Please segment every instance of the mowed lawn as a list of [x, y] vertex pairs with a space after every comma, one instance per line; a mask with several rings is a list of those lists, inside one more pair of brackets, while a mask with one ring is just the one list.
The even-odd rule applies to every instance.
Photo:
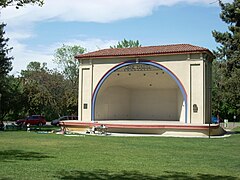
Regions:
[[132, 180], [147, 179], [152, 180], [161, 179], [214, 179], [218, 180], [220, 179], [229, 180], [240, 179], [240, 134], [235, 134], [230, 137], [224, 138], [185, 138], [151, 137], [121, 137], [101, 136], [67, 137], [62, 135], [50, 134], [38, 134], [34, 132], [16, 131], [0, 132], [0, 179], [41, 179], [45, 180], [50, 179], [127, 179]]

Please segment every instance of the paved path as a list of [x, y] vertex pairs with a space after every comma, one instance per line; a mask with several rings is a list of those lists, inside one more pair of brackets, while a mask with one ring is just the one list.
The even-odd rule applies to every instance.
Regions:
[[223, 129], [228, 130], [230, 130], [236, 127], [240, 127], [240, 122], [229, 122], [225, 125], [224, 123], [220, 123], [220, 125]]

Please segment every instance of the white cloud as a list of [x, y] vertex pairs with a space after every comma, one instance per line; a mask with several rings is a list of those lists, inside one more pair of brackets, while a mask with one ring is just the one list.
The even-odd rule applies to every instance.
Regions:
[[14, 57], [13, 64], [13, 69], [11, 72], [11, 74], [17, 75], [22, 71], [20, 70], [26, 69], [26, 67], [29, 63], [33, 61], [37, 61], [43, 63], [43, 62], [47, 62], [48, 66], [49, 67], [53, 68], [54, 66], [52, 59], [53, 58], [52, 53], [45, 51], [46, 52], [38, 51], [34, 51], [30, 49], [25, 45], [21, 43], [17, 40], [15, 39], [11, 39], [9, 42], [9, 47], [14, 47], [12, 51], [10, 52], [9, 56], [13, 56]]
[[123, 0], [119, 1], [111, 0], [73, 0], [69, 1], [63, 0], [45, 0], [45, 4], [41, 7], [35, 6], [28, 6], [21, 8], [17, 10], [13, 7], [9, 7], [2, 10], [2, 20], [7, 21], [10, 26], [20, 26], [28, 23], [46, 20], [76, 21], [87, 22], [94, 22], [105, 23], [124, 19], [137, 17], [141, 17], [151, 15], [156, 8], [160, 6], [170, 6], [174, 5], [178, 3], [194, 3], [209, 4], [215, 1], [213, 0]]
[[6, 32], [7, 37], [11, 37], [11, 39], [16, 40], [27, 39], [35, 36], [31, 33], [33, 32], [20, 31], [22, 30], [19, 31], [14, 31]]
[[[85, 48], [86, 48], [88, 52], [90, 51], [94, 51], [100, 49], [107, 48], [117, 43], [117, 40], [106, 40], [96, 39], [76, 40], [70, 40], [66, 42], [56, 43], [50, 45], [46, 48], [38, 48], [40, 49], [34, 51], [30, 49], [25, 45], [21, 43], [20, 42], [18, 38], [14, 39], [12, 38], [9, 42], [10, 47], [14, 46], [14, 47], [10, 54], [14, 57], [13, 66], [14, 67], [11, 73], [11, 74], [18, 75], [21, 71], [22, 70], [26, 69], [26, 67], [29, 63], [33, 61], [37, 61], [42, 63], [45, 62], [47, 63], [47, 67], [51, 69], [56, 68], [57, 68], [57, 65], [53, 63], [53, 57], [54, 51], [58, 48], [60, 48], [63, 44], [68, 45], [80, 45]], [[24, 37], [20, 37], [21, 39]], [[18, 34], [17, 36], [14, 37], [18, 37]], [[26, 37], [28, 37], [27, 34]]]
[[25, 45], [23, 40], [27, 40], [35, 36], [33, 32], [34, 28], [34, 23], [42, 21], [65, 21], [88, 22], [108, 23], [114, 21], [131, 18], [142, 17], [150, 15], [154, 12], [154, 10], [160, 6], [171, 6], [180, 3], [195, 3], [206, 4], [208, 5], [215, 0], [123, 0], [119, 1], [115, 0], [73, 0], [69, 1], [65, 0], [45, 0], [45, 3], [43, 7], [33, 6], [28, 5], [17, 10], [13, 7], [9, 7], [2, 9], [0, 15], [2, 20], [7, 23], [7, 37], [10, 37], [9, 46], [14, 48], [11, 54], [15, 57], [13, 64], [14, 68], [12, 72], [15, 74], [22, 69], [25, 69], [27, 64], [32, 61], [47, 62], [49, 66], [53, 67], [54, 65], [52, 62], [54, 50], [59, 47], [64, 43], [65, 44], [73, 45], [78, 44], [86, 48], [90, 51], [108, 47], [112, 45], [116, 44], [117, 40], [88, 39], [84, 40], [69, 40], [68, 42], [64, 42], [51, 44], [45, 49], [39, 48], [39, 50], [32, 50], [32, 48]]
[[92, 39], [80, 40], [70, 40], [66, 42], [61, 43], [57, 43], [53, 45], [51, 49], [52, 49], [56, 50], [54, 49], [61, 47], [63, 44], [68, 45], [79, 45], [85, 48], [86, 48], [87, 52], [95, 51], [101, 49], [108, 48], [113, 45], [117, 44], [118, 41], [116, 40], [104, 40], [96, 38], [90, 38]]

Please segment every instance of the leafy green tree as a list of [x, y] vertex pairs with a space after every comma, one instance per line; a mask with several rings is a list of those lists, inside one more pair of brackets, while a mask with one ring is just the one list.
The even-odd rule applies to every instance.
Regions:
[[125, 39], [123, 40], [117, 43], [119, 44], [112, 46], [109, 47], [112, 48], [124, 48], [137, 47], [141, 47], [141, 45], [138, 40], [134, 41], [135, 40], [127, 40]]
[[[8, 84], [9, 82], [6, 77], [9, 72], [12, 68], [12, 62], [13, 57], [9, 57], [8, 55], [9, 51], [13, 48], [9, 48], [7, 44], [8, 40], [9, 39], [4, 37], [5, 33], [4, 30], [5, 24], [1, 23], [3, 24], [0, 24], [0, 118], [4, 117], [6, 112], [3, 107], [7, 108], [5, 104], [9, 102], [5, 102], [6, 98], [5, 96], [8, 96], [9, 94]], [[4, 114], [2, 114], [3, 112]]]
[[[36, 62], [30, 62], [28, 66], [27, 65], [27, 70], [22, 70], [21, 75], [24, 84], [23, 87], [24, 94], [27, 96], [26, 107], [26, 114], [43, 114], [48, 118], [55, 115], [59, 112], [58, 108], [59, 108], [57, 101], [58, 100], [56, 96], [55, 97], [52, 91], [55, 89], [55, 84], [57, 80], [52, 78], [54, 78], [54, 73], [46, 67], [46, 63], [40, 64], [42, 63]], [[63, 79], [61, 78], [60, 82], [63, 82]], [[57, 94], [61, 97], [63, 95], [61, 94]]]
[[40, 62], [32, 61], [34, 62], [30, 62], [27, 66], [27, 70], [30, 71], [37, 71], [35, 72], [41, 71], [45, 71], [43, 70], [47, 71], [48, 70], [47, 65], [47, 63], [43, 63], [42, 66]]
[[219, 32], [215, 30], [212, 32], [213, 36], [217, 42], [221, 44], [214, 53], [216, 55], [217, 59], [213, 67], [215, 71], [213, 76], [215, 77], [213, 87], [213, 103], [214, 105], [213, 110], [216, 112], [220, 112], [221, 115], [225, 117], [232, 118], [235, 113], [239, 118], [240, 112], [240, 108], [238, 107], [240, 104], [240, 83], [239, 79], [240, 75], [240, 0], [235, 0], [230, 3], [223, 3], [220, 0], [219, 3], [221, 8], [221, 12], [220, 16], [223, 21], [228, 25], [228, 32]]
[[55, 52], [53, 61], [58, 64], [60, 68], [61, 68], [64, 75], [67, 79], [71, 81], [74, 86], [75, 86], [78, 84], [78, 80], [79, 64], [80, 66], [79, 61], [78, 62], [75, 58], [76, 55], [83, 54], [86, 50], [86, 49], [80, 46], [76, 45], [72, 46], [62, 44], [64, 45], [62, 47], [57, 49]]
[[[0, 118], [3, 118], [12, 111], [13, 112], [18, 112], [15, 110], [13, 110], [15, 105], [16, 108], [16, 102], [12, 101], [15, 99], [17, 102], [17, 94], [21, 91], [18, 91], [18, 84], [16, 87], [16, 79], [13, 77], [6, 75], [11, 71], [12, 67], [12, 63], [13, 57], [9, 57], [8, 55], [9, 51], [13, 48], [9, 48], [7, 44], [9, 38], [5, 38], [4, 35], [5, 35], [4, 28], [7, 25], [1, 22], [0, 27]], [[43, 4], [43, 0], [0, 0], [0, 10], [8, 6], [15, 6], [18, 10], [18, 8], [27, 4], [36, 4], [40, 6], [44, 5]], [[0, 11], [0, 15], [1, 15], [1, 11]]]
[[4, 79], [4, 81], [7, 81], [4, 84], [5, 87], [3, 89], [2, 94], [3, 92], [2, 101], [0, 101], [5, 103], [1, 105], [1, 108], [0, 119], [9, 120], [15, 120], [20, 116], [26, 115], [25, 114], [25, 110], [27, 100], [27, 96], [23, 94], [23, 88], [22, 79], [21, 78], [7, 75]]
[[10, 70], [11, 72], [12, 68], [12, 62], [11, 62], [13, 58], [14, 57], [8, 57], [8, 53], [10, 52], [12, 48], [9, 48], [7, 44], [7, 43], [9, 39], [4, 37], [5, 33], [4, 31], [4, 27], [7, 26], [3, 23], [1, 24], [0, 25], [0, 75], [1, 79], [2, 77], [7, 75]]
[[64, 77], [64, 75], [59, 72], [55, 70], [49, 70], [46, 63], [35, 62], [31, 62], [27, 65], [27, 69], [21, 71], [21, 75], [17, 77], [7, 75], [4, 80], [4, 81], [8, 82], [4, 84], [3, 92], [4, 96], [1, 97], [4, 104], [2, 107], [2, 112], [0, 115], [0, 119], [9, 120], [15, 120], [18, 118], [22, 118], [28, 115], [35, 114], [44, 114], [47, 120], [51, 120], [63, 115], [77, 115], [77, 88], [72, 88], [72, 82]]
[[71, 89], [72, 85], [71, 81], [65, 78], [64, 75], [55, 70], [49, 70], [46, 63], [30, 62], [27, 67], [27, 69], [21, 72], [21, 78], [23, 82], [23, 97], [27, 97], [27, 100], [25, 102], [25, 114], [44, 114], [47, 119], [50, 120], [54, 119], [59, 116], [66, 115], [77, 114], [77, 88], [72, 88]]

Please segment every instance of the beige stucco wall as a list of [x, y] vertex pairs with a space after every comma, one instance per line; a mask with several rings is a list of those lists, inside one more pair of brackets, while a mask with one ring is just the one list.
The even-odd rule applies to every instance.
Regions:
[[[161, 88], [153, 90], [149, 89], [124, 87], [124, 83], [121, 82], [122, 86], [118, 87], [116, 83], [111, 87], [112, 80], [106, 87], [99, 88], [103, 91], [97, 97], [95, 117], [97, 119], [117, 119], [125, 117], [127, 119], [146, 119], [178, 120], [184, 123], [185, 115], [185, 105], [183, 102], [183, 97], [178, 87], [176, 88], [161, 89]], [[147, 57], [141, 58], [147, 60], [153, 60], [169, 69], [179, 79], [186, 91], [187, 95], [187, 106], [188, 104], [187, 115], [188, 123], [197, 124], [202, 124], [206, 122], [210, 119], [210, 95], [209, 90], [210, 80], [210, 67], [209, 62], [204, 59], [205, 56], [201, 54], [194, 54], [192, 55], [186, 54], [184, 55], [177, 55], [153, 57]], [[82, 60], [81, 61], [79, 77], [79, 116], [81, 121], [91, 121], [91, 100], [93, 91], [102, 77], [112, 68], [122, 62], [137, 58], [116, 58], [114, 59], [104, 59]], [[198, 112], [193, 113], [193, 105], [196, 104], [198, 108]], [[83, 104], [87, 104], [87, 109], [83, 108]], [[139, 102], [145, 102], [144, 106]], [[165, 102], [165, 107], [161, 102]], [[152, 104], [155, 100], [155, 105]], [[112, 107], [111, 103], [115, 104]], [[151, 103], [151, 105], [145, 105]]]
[[161, 90], [154, 89], [156, 90], [133, 89], [129, 89], [121, 87], [108, 87], [104, 92], [100, 93], [97, 99], [96, 108], [96, 120], [157, 120], [179, 120], [178, 113], [179, 113], [177, 108], [178, 104], [177, 99], [177, 89], [173, 89], [169, 90], [165, 89]]

